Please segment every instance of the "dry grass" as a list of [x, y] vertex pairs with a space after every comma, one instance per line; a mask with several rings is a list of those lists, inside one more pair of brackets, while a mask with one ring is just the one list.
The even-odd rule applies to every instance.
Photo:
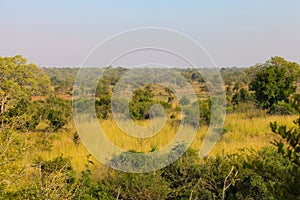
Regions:
[[[61, 133], [52, 134], [49, 138], [52, 144], [52, 147], [50, 151], [44, 151], [39, 153], [39, 157], [40, 156], [44, 159], [49, 160], [62, 155], [65, 157], [67, 157], [71, 158], [71, 162], [73, 167], [75, 171], [79, 172], [85, 169], [88, 162], [88, 158], [90, 154], [86, 148], [81, 142], [77, 145], [76, 145], [73, 140], [73, 136], [75, 132], [74, 126], [72, 125], [73, 126], [69, 127], [68, 131], [60, 132]], [[98, 162], [95, 158], [91, 157], [89, 159], [90, 160], [95, 164], [93, 166], [89, 165], [92, 169], [96, 169], [104, 168], [104, 166]], [[98, 173], [102, 171], [100, 170], [92, 170]], [[100, 177], [103, 175], [99, 174], [95, 175]]]
[[[265, 146], [270, 145], [270, 142], [277, 138], [277, 136], [271, 132], [270, 125], [269, 127], [270, 122], [276, 121], [280, 124], [291, 126], [293, 125], [292, 121], [298, 117], [296, 116], [269, 116], [261, 117], [249, 118], [244, 114], [238, 113], [240, 114], [231, 114], [227, 115], [224, 128], [225, 126], [226, 133], [215, 146], [211, 153], [213, 156], [217, 153], [221, 153], [223, 151], [230, 153], [235, 152], [242, 148], [252, 148], [257, 150]], [[199, 144], [193, 147], [196, 148]]]
[[[225, 127], [226, 132], [224, 136], [220, 138], [220, 139], [213, 149], [210, 154], [214, 155], [223, 151], [225, 152], [232, 153], [237, 151], [241, 148], [250, 148], [259, 149], [266, 145], [270, 145], [270, 142], [276, 138], [276, 137], [271, 131], [268, 123], [276, 121], [280, 124], [292, 125], [292, 121], [298, 117], [296, 116], [266, 116], [249, 118], [247, 115], [239, 113], [240, 114], [228, 114], [226, 118]], [[124, 149], [129, 150], [148, 152], [153, 148], [160, 149], [172, 141], [174, 138], [179, 127], [173, 126], [169, 123], [164, 126], [159, 133], [149, 138], [143, 139], [133, 137], [126, 134], [118, 127], [114, 121], [110, 120], [100, 122], [101, 127], [110, 141], [111, 141], [116, 145]], [[73, 141], [73, 134], [75, 130], [71, 128], [68, 132], [56, 134], [54, 138], [52, 135], [53, 147], [51, 152], [41, 152], [42, 157], [49, 159], [62, 155], [68, 156], [72, 158], [72, 163], [76, 171], [79, 171], [85, 168], [87, 155], [90, 154], [82, 144], [76, 146]], [[198, 132], [196, 137], [192, 143], [191, 148], [198, 150], [201, 148], [207, 129], [207, 127], [201, 127]], [[104, 167], [94, 160], [96, 164], [95, 168]], [[150, 122], [139, 122], [139, 125], [145, 125]]]
[[[131, 150], [133, 150], [141, 152], [149, 152], [152, 148], [156, 148], [159, 149], [163, 147], [169, 143], [175, 136], [178, 129], [176, 126], [172, 126], [168, 123], [155, 135], [153, 137], [145, 138], [139, 138], [131, 136], [122, 131], [114, 121], [110, 120], [108, 120], [100, 122], [103, 131], [109, 139], [111, 141], [116, 145], [124, 149]], [[141, 125], [146, 125], [150, 122], [144, 121], [146, 122], [138, 122], [140, 126]], [[135, 133], [134, 129], [132, 132]]]

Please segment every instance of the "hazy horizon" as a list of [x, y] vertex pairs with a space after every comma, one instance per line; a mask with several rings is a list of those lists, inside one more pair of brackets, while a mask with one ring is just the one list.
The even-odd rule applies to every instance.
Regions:
[[[150, 2], [133, 0], [123, 1], [39, 1], [35, 0], [23, 1], [8, 1], [0, 0], [0, 21], [2, 25], [0, 36], [0, 56], [11, 56], [19, 54], [42, 67], [79, 67], [90, 51], [100, 42], [113, 35], [125, 30], [141, 27], [159, 27], [177, 30], [197, 40], [209, 53], [218, 67], [247, 67], [264, 62], [274, 56], [281, 56], [288, 60], [300, 63], [300, 25], [298, 21], [300, 17], [300, 2], [291, 0], [286, 1], [272, 0], [260, 1], [256, 0], [244, 2], [235, 0], [223, 1], [191, 1], [187, 2], [176, 0], [159, 1], [155, 0]], [[122, 64], [126, 67], [131, 62]]]

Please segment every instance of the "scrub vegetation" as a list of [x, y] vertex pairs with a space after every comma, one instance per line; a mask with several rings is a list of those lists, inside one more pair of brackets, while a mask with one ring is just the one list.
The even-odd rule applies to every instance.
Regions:
[[[111, 100], [113, 92], [118, 82], [129, 70], [123, 67], [89, 68], [85, 69], [85, 75], [92, 76], [103, 71], [103, 77], [96, 83], [95, 98], [89, 98], [94, 102], [97, 119], [107, 138], [117, 146], [131, 152], [145, 153], [158, 151], [173, 140], [181, 124], [188, 128], [197, 128], [197, 134], [188, 150], [175, 162], [166, 167], [154, 172], [142, 173], [126, 173], [109, 168], [96, 160], [85, 147], [75, 127], [72, 114], [72, 104], [86, 112], [84, 105], [88, 104], [87, 99], [78, 96], [87, 88], [79, 88], [73, 85], [79, 68], [40, 68], [20, 55], [12, 57], [0, 57], [0, 199], [161, 199], [300, 199], [300, 94], [298, 86], [300, 82], [300, 67], [297, 63], [288, 61], [281, 57], [272, 57], [264, 63], [244, 68], [229, 67], [220, 69], [226, 92], [226, 116], [224, 128], [219, 131], [220, 137], [210, 154], [203, 158], [198, 155], [211, 119], [212, 96], [208, 90], [210, 82], [205, 82], [201, 74], [195, 69], [174, 68], [168, 71], [170, 77], [175, 77], [176, 84], [186, 96], [178, 98], [172, 89], [156, 83], [136, 86], [127, 105], [121, 98], [115, 108]], [[140, 126], [148, 126], [152, 120], [167, 121], [155, 136], [147, 138], [139, 138], [128, 135], [116, 124], [112, 111], [112, 106], [118, 114], [127, 109], [130, 117]], [[125, 153], [116, 156], [107, 162], [123, 165]], [[142, 160], [134, 164], [138, 167], [144, 164], [142, 157], [128, 156], [127, 161]], [[175, 153], [186, 147], [183, 142], [172, 149]], [[166, 77], [160, 77], [158, 69], [154, 75], [157, 79]], [[200, 116], [196, 117], [195, 107], [199, 108]], [[193, 86], [188, 89], [183, 86], [187, 83]], [[132, 86], [139, 79], [132, 79]], [[192, 99], [193, 94], [197, 95], [197, 100]]]

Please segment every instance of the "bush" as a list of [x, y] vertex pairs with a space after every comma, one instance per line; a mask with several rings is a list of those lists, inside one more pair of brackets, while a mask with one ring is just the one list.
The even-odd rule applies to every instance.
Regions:
[[283, 101], [279, 101], [281, 102], [278, 102], [274, 104], [270, 107], [269, 113], [275, 115], [287, 115], [296, 114], [296, 112], [292, 105]]
[[239, 199], [243, 200], [262, 199], [271, 199], [269, 195], [268, 194], [267, 184], [260, 175], [258, 175], [255, 173], [250, 173], [245, 177], [235, 186], [236, 192], [236, 193], [233, 198], [232, 196], [228, 198], [231, 199]]
[[238, 90], [239, 91], [235, 93], [232, 97], [232, 101], [233, 105], [237, 105], [243, 102], [254, 102], [254, 98], [253, 94], [248, 92], [245, 88], [242, 88]]
[[137, 200], [160, 199], [166, 199], [168, 192], [169, 192], [168, 187], [168, 183], [160, 176], [160, 172], [145, 173], [141, 174], [136, 174], [120, 172], [116, 171], [115, 173], [105, 179], [102, 183], [110, 188], [111, 188], [113, 196], [117, 197], [120, 199]]
[[[96, 109], [96, 113], [98, 118], [103, 119], [108, 119], [111, 113], [111, 96], [109, 95], [102, 95], [98, 100], [97, 99], [95, 103]], [[91, 111], [90, 113], [92, 113]]]

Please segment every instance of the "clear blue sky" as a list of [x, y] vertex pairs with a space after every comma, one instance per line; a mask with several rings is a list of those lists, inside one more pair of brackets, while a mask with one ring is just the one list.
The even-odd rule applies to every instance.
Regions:
[[254, 0], [250, 1], [234, 0], [206, 0], [189, 1], [179, 0], [109, 0], [105, 1], [89, 0], [84, 1], [58, 0], [43, 1], [39, 0], [0, 0], [0, 56], [9, 56], [20, 54], [41, 66], [79, 66], [87, 54], [95, 45], [110, 36], [126, 29], [149, 26], [164, 27], [180, 31], [196, 39], [205, 47], [219, 66], [249, 66], [259, 62], [263, 62], [272, 56], [278, 55], [290, 60], [300, 63], [300, 1], [296, 0]]

